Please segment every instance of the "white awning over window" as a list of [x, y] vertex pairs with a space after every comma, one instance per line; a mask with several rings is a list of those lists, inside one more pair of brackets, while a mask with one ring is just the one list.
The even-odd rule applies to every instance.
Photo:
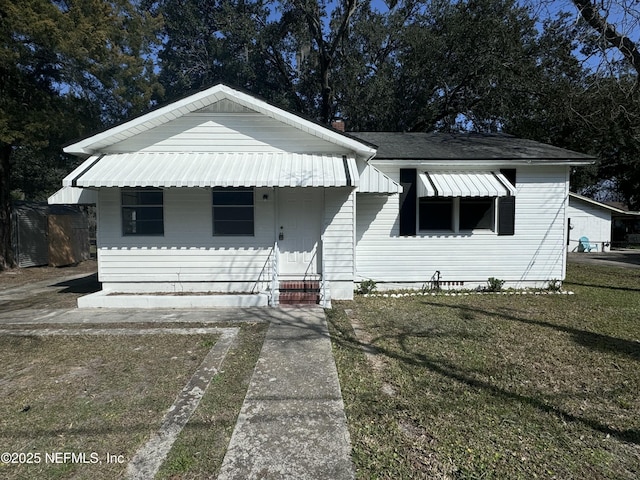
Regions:
[[259, 187], [328, 187], [359, 186], [359, 177], [354, 156], [301, 154], [281, 152], [235, 153], [159, 152], [113, 153], [92, 157], [64, 179], [63, 185], [77, 187]]
[[426, 172], [418, 174], [417, 191], [418, 197], [499, 197], [512, 195], [516, 195], [516, 189], [503, 174], [496, 172]]

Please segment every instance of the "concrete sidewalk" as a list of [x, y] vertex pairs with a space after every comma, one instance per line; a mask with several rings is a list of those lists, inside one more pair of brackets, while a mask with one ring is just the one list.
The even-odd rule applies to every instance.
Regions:
[[[102, 324], [156, 324], [159, 328], [168, 323], [198, 323], [209, 325], [248, 322], [269, 322], [269, 328], [218, 478], [222, 480], [241, 479], [352, 480], [355, 476], [351, 456], [351, 446], [340, 388], [324, 311], [320, 307], [297, 308], [232, 308], [185, 310], [90, 309], [84, 310], [74, 309], [40, 308], [36, 307], [0, 310], [0, 328], [19, 329], [33, 325], [59, 327], [68, 324], [91, 326]], [[0, 291], [0, 302], [8, 304], [23, 297], [65, 287], [65, 283], [87, 275], [76, 276], [44, 281]]]
[[350, 441], [339, 383], [324, 312], [319, 308], [276, 309], [269, 329], [219, 475], [218, 480], [241, 479], [354, 479], [354, 471], [350, 455]]

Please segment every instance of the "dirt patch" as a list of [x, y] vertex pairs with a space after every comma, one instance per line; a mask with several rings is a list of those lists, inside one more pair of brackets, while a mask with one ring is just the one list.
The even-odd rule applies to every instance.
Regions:
[[0, 272], [0, 290], [34, 283], [46, 280], [53, 280], [57, 278], [78, 275], [85, 273], [89, 275], [97, 271], [97, 262], [94, 260], [88, 260], [72, 266], [62, 267], [47, 267], [49, 266], [40, 267], [18, 268]]
[[87, 261], [72, 267], [57, 268], [51, 267], [37, 267], [17, 269], [0, 273], [0, 313], [12, 312], [27, 309], [38, 309], [49, 308], [60, 309], [75, 308], [77, 304], [77, 298], [100, 290], [101, 286], [97, 278], [97, 263], [93, 261]]

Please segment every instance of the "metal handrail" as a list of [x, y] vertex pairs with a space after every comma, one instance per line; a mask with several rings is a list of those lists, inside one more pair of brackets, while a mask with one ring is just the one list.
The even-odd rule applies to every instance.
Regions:
[[326, 286], [327, 282], [326, 280], [325, 263], [324, 240], [324, 234], [322, 234], [320, 238], [321, 265], [322, 299], [322, 308], [328, 308], [327, 295], [327, 291]]
[[272, 306], [276, 306], [279, 302], [278, 301], [278, 282], [279, 260], [279, 253], [278, 244], [276, 240], [274, 243], [272, 263], [271, 294], [271, 302]]

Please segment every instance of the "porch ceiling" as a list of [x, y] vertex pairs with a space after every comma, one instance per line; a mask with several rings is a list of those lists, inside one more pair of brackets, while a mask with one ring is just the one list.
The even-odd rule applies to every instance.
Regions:
[[281, 152], [228, 153], [164, 152], [137, 152], [93, 156], [63, 180], [63, 185], [77, 187], [272, 187], [328, 187], [359, 186], [359, 178], [355, 156], [302, 154]]

